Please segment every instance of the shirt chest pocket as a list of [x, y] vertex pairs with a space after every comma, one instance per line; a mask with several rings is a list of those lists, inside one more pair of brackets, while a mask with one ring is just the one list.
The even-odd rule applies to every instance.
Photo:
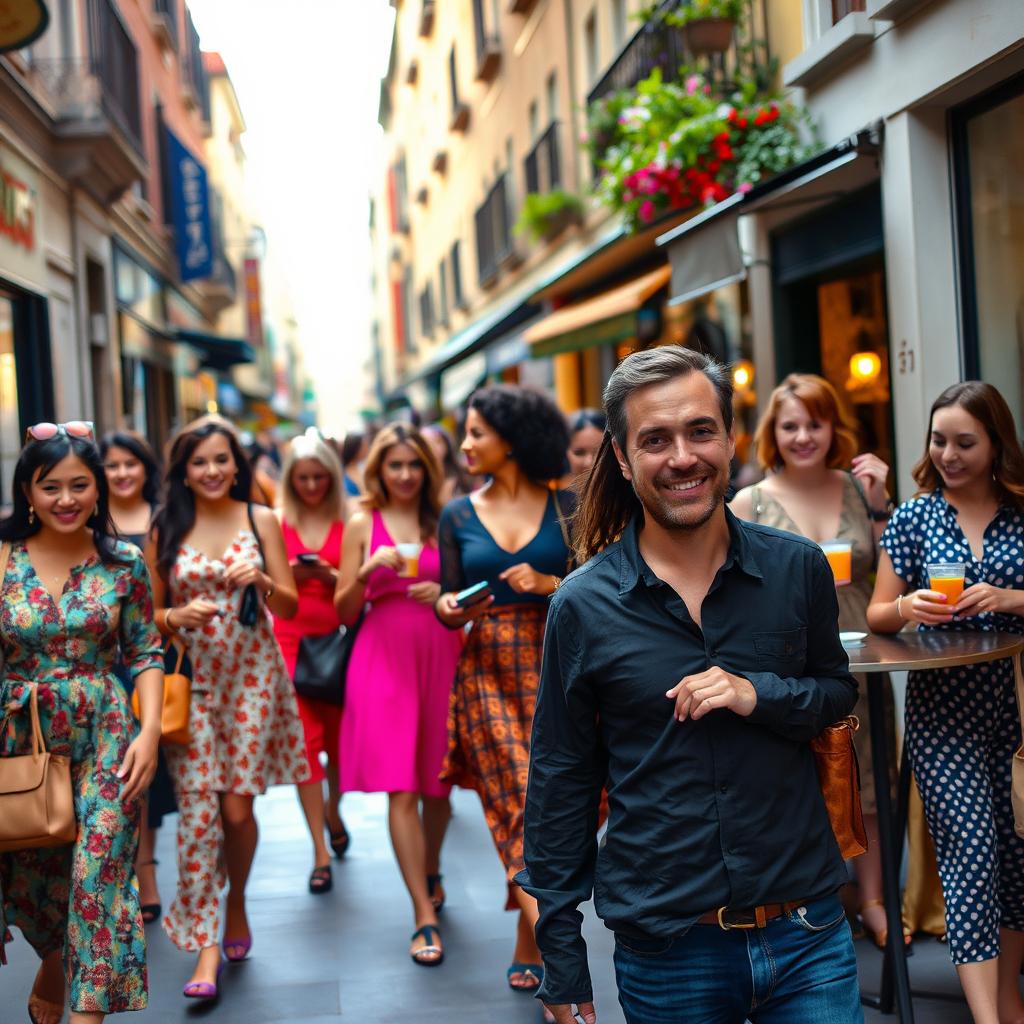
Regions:
[[791, 676], [803, 674], [807, 652], [807, 627], [799, 627], [794, 629], [755, 632], [752, 634], [756, 664], [759, 671], [771, 672], [781, 676]]

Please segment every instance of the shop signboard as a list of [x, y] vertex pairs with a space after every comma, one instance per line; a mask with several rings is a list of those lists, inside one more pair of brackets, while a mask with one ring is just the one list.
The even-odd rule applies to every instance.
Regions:
[[41, 36], [49, 25], [49, 15], [44, 0], [0, 0], [0, 53], [20, 49], [29, 45]]
[[169, 129], [165, 127], [167, 163], [179, 280], [183, 282], [211, 277], [214, 259], [209, 190], [205, 167]]
[[246, 258], [244, 262], [244, 274], [247, 324], [246, 335], [248, 341], [258, 350], [263, 348], [264, 344], [262, 309], [260, 277], [260, 261], [255, 258]]
[[0, 145], [0, 267], [4, 276], [13, 279], [17, 283], [44, 288], [46, 273], [40, 229], [40, 197], [39, 178], [31, 167], [5, 146]]

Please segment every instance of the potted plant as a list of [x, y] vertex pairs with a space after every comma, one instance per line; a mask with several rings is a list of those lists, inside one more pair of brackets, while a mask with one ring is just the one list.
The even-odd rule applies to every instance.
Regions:
[[682, 27], [688, 49], [694, 56], [726, 52], [732, 43], [734, 31], [743, 16], [744, 0], [690, 0], [666, 15], [665, 22]]
[[522, 212], [514, 228], [516, 233], [529, 232], [535, 239], [549, 241], [570, 225], [579, 223], [583, 220], [584, 206], [579, 197], [560, 189], [556, 189], [546, 193], [530, 193], [525, 196]]

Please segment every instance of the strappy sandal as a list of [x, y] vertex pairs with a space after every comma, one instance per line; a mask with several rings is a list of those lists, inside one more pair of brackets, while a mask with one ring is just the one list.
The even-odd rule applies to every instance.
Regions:
[[333, 886], [333, 879], [331, 867], [328, 863], [328, 865], [315, 867], [312, 872], [309, 879], [308, 886], [310, 893], [317, 894], [321, 894], [329, 892]]
[[[63, 1017], [65, 1007], [61, 1004], [56, 1004], [38, 997], [34, 993], [29, 996], [27, 1007], [29, 1019], [34, 1024], [59, 1024]], [[36, 1016], [43, 1013], [48, 1016]]]
[[[442, 886], [443, 874], [433, 874], [426, 877], [429, 898], [430, 898], [436, 913], [440, 913], [443, 909], [445, 904], [446, 896]], [[442, 889], [440, 895], [435, 898], [435, 893], [438, 889]]]
[[[510, 989], [517, 992], [533, 993], [539, 988], [543, 981], [545, 972], [543, 964], [512, 962], [507, 971], [507, 980]], [[513, 984], [512, 977], [516, 974], [522, 975], [523, 979], [531, 982], [527, 984]]]
[[[864, 910], [873, 907], [880, 907], [884, 909], [884, 901], [879, 899], [870, 899], [861, 904], [859, 918], [860, 925], [864, 933], [880, 950], [885, 951], [888, 937], [888, 927], [876, 931], [867, 924], [862, 915]], [[904, 943], [908, 956], [912, 954], [912, 944], [913, 936], [910, 930], [904, 925], [903, 929]]]
[[348, 831], [343, 825], [340, 831], [329, 833], [330, 843], [331, 848], [336, 858], [340, 860], [344, 858], [351, 844], [351, 838]]
[[440, 965], [444, 958], [444, 949], [437, 941], [440, 937], [440, 929], [435, 925], [424, 925], [412, 934], [410, 941], [414, 941], [418, 938], [423, 938], [425, 943], [410, 953], [411, 959], [419, 965], [431, 967]]
[[[144, 924], [150, 924], [155, 922], [161, 917], [162, 911], [162, 906], [161, 902], [141, 904], [141, 914]], [[160, 861], [154, 859], [136, 864], [136, 868], [147, 866], [157, 866]]]

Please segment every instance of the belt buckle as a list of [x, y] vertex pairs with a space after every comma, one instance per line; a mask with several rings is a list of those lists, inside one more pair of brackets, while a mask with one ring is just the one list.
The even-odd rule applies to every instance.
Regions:
[[741, 923], [737, 924], [725, 922], [724, 915], [728, 908], [723, 906], [718, 909], [717, 914], [718, 924], [722, 930], [751, 930], [757, 927], [756, 922], [747, 924]]

